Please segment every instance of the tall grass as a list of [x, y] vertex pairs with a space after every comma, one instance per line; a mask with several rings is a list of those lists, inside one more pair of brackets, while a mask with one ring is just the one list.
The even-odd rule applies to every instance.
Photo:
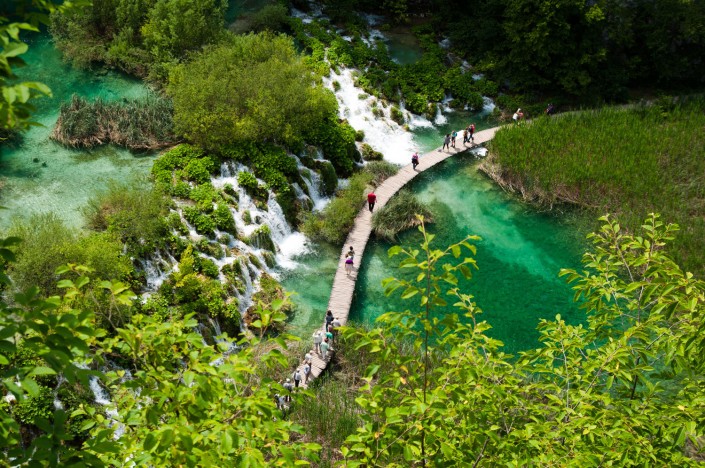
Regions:
[[429, 207], [425, 204], [419, 201], [417, 197], [408, 189], [403, 189], [396, 194], [383, 208], [373, 214], [372, 225], [374, 231], [377, 235], [393, 241], [399, 233], [416, 226], [420, 224], [415, 215], [423, 215], [427, 222], [432, 222], [432, 213]]
[[559, 202], [570, 202], [601, 213], [609, 212], [617, 215], [623, 225], [636, 230], [648, 212], [660, 212], [665, 221], [679, 223], [681, 231], [673, 245], [675, 258], [684, 267], [700, 276], [705, 276], [705, 160], [705, 98], [693, 98], [685, 101], [661, 101], [656, 105], [625, 108], [605, 108], [595, 111], [566, 114], [559, 117], [538, 119], [525, 126], [509, 126], [499, 130], [490, 145], [491, 156], [483, 163], [483, 169], [500, 183], [530, 199], [548, 205]]
[[105, 101], [100, 98], [93, 101], [74, 95], [71, 100], [60, 107], [60, 115], [50, 137], [65, 146], [78, 147], [90, 147], [108, 143], [112, 143], [135, 150], [153, 150], [172, 145], [178, 140], [174, 132], [173, 123], [173, 103], [168, 99], [153, 95], [140, 100]]

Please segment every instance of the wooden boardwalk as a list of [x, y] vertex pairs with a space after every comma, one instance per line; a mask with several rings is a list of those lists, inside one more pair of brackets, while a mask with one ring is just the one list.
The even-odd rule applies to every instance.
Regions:
[[[327, 310], [331, 310], [334, 317], [338, 319], [343, 326], [347, 323], [360, 264], [372, 229], [372, 215], [365, 201], [365, 205], [359, 212], [354, 222], [353, 229], [349, 234], [342, 249], [332, 288]], [[374, 210], [379, 210], [403, 187], [419, 174], [450, 157], [482, 145], [493, 138], [499, 126], [474, 133], [474, 144], [462, 144], [462, 131], [458, 132], [458, 141], [455, 147], [443, 151], [439, 148], [419, 157], [419, 166], [414, 170], [410, 164], [401, 168], [398, 173], [384, 181], [375, 191], [377, 199]], [[331, 358], [333, 353], [329, 351], [327, 359], [323, 361], [322, 356], [311, 350], [313, 358], [308, 383], [322, 374]], [[355, 255], [355, 263], [352, 273], [347, 275], [344, 266], [345, 256], [351, 245], [354, 249]], [[297, 368], [303, 373], [304, 361]], [[320, 330], [325, 331], [325, 318]], [[304, 389], [308, 385], [302, 382]]]

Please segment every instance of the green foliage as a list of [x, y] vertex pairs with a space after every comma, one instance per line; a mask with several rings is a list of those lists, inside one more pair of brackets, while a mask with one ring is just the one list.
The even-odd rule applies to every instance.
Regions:
[[328, 195], [334, 194], [337, 188], [338, 184], [338, 178], [336, 174], [335, 170], [333, 166], [330, 162], [324, 161], [317, 161], [316, 166], [321, 176], [322, 187], [321, 187], [323, 194]]
[[202, 183], [194, 188], [189, 193], [189, 198], [194, 201], [201, 212], [208, 213], [213, 212], [213, 204], [220, 200], [220, 195], [209, 181], [208, 182]]
[[[174, 97], [176, 129], [190, 140], [206, 148], [216, 148], [239, 142], [271, 141], [289, 145], [301, 144], [301, 134], [318, 126], [322, 120], [336, 113], [336, 101], [329, 92], [314, 84], [313, 76], [301, 60], [290, 37], [268, 33], [237, 36], [230, 35], [218, 45], [208, 48], [202, 53], [194, 56], [191, 62], [173, 68], [170, 73], [169, 93]], [[228, 83], [229, 88], [224, 91], [222, 83]]]
[[384, 156], [381, 152], [375, 151], [368, 143], [363, 143], [361, 149], [362, 156], [365, 161], [379, 161], [383, 160]]
[[[65, 278], [58, 284], [64, 295], [46, 301], [38, 297], [36, 288], [16, 294], [14, 298], [15, 305], [11, 305], [3, 299], [0, 303], [0, 328], [3, 338], [3, 345], [0, 351], [0, 395], [11, 395], [17, 403], [0, 406], [0, 443], [4, 451], [3, 455], [15, 463], [23, 465], [52, 466], [58, 463], [88, 466], [101, 466], [98, 455], [71, 442], [76, 431], [72, 423], [80, 416], [67, 412], [75, 407], [67, 400], [67, 410], [53, 407], [53, 389], [45, 385], [50, 380], [52, 388], [59, 385], [57, 376], [61, 376], [61, 386], [80, 385], [87, 389], [89, 377], [98, 373], [78, 366], [79, 362], [89, 359], [92, 352], [89, 346], [105, 332], [95, 327], [93, 314], [75, 306], [86, 305], [82, 298], [87, 287], [103, 288], [114, 300], [128, 306], [134, 296], [123, 286], [105, 281], [92, 286], [84, 267], [63, 267], [60, 272], [71, 274], [76, 280]], [[0, 253], [5, 262], [13, 262], [13, 257], [8, 249], [20, 241], [16, 237], [0, 240]], [[14, 360], [17, 355], [31, 356], [30, 359]], [[113, 447], [109, 440], [105, 449]], [[12, 412], [16, 419], [11, 418], [8, 411]], [[6, 284], [6, 276], [0, 278]]]
[[[663, 107], [605, 108], [598, 111], [569, 114], [556, 119], [535, 119], [531, 125], [499, 130], [490, 145], [492, 157], [484, 166], [501, 181], [548, 205], [563, 201], [587, 207], [593, 211], [617, 213], [624, 224], [634, 230], [640, 226], [642, 217], [653, 211], [660, 211], [667, 220], [676, 222], [685, 228], [674, 244], [674, 255], [679, 264], [700, 276], [705, 275], [702, 253], [705, 249], [705, 213], [701, 201], [705, 196], [704, 185], [697, 182], [697, 174], [705, 173], [705, 164], [701, 156], [705, 150], [705, 138], [697, 129], [705, 124], [703, 100], [696, 99], [675, 104], [671, 100]], [[500, 167], [491, 167], [495, 161]]]
[[265, 201], [268, 199], [268, 194], [266, 188], [260, 186], [255, 176], [251, 173], [247, 171], [242, 171], [238, 173], [238, 185], [240, 186], [253, 198]]
[[338, 245], [342, 244], [353, 225], [355, 217], [365, 202], [365, 191], [373, 177], [370, 173], [362, 171], [352, 176], [347, 187], [339, 192], [335, 198], [327, 205], [321, 213], [309, 214], [301, 228], [311, 238], [323, 240]]
[[[602, 229], [591, 236], [595, 249], [584, 257], [585, 271], [563, 271], [587, 310], [587, 325], [569, 326], [558, 315], [554, 321], [541, 321], [541, 346], [516, 358], [501, 353], [501, 343], [484, 335], [490, 324], [478, 321], [479, 312], [471, 295], [457, 290], [458, 276], [470, 277], [476, 248], [466, 240], [440, 251], [430, 246], [434, 236], [422, 229], [424, 240], [418, 248], [392, 247], [389, 256], [402, 255], [400, 266], [412, 272], [406, 281], [392, 278], [384, 281], [387, 294], [399, 292], [409, 300], [409, 310], [384, 314], [378, 319], [378, 328], [370, 331], [343, 330], [344, 335], [373, 357], [357, 400], [363, 422], [341, 450], [347, 465], [406, 466], [428, 463], [446, 466], [470, 466], [480, 461], [489, 466], [554, 465], [565, 459], [579, 467], [599, 463], [640, 466], [652, 463], [694, 467], [697, 462], [686, 454], [686, 447], [702, 438], [700, 407], [705, 397], [699, 378], [702, 372], [702, 310], [705, 305], [705, 285], [679, 269], [662, 250], [675, 230], [652, 215], [643, 223], [643, 236], [626, 235], [617, 223], [604, 217]], [[459, 312], [438, 316], [433, 309], [449, 301], [454, 302]]]
[[330, 116], [314, 128], [308, 128], [304, 136], [307, 142], [320, 147], [323, 151], [325, 158], [329, 160], [333, 165], [338, 175], [342, 177], [346, 177], [352, 174], [354, 161], [359, 158], [355, 142], [356, 131], [346, 122], [339, 122], [336, 117]]
[[58, 277], [55, 272], [62, 265], [70, 263], [87, 265], [95, 270], [91, 276], [103, 279], [114, 278], [123, 280], [133, 272], [130, 259], [122, 255], [122, 246], [115, 237], [109, 233], [92, 234], [87, 236], [81, 236], [75, 231], [65, 226], [62, 221], [52, 214], [34, 216], [24, 223], [14, 225], [10, 230], [10, 235], [23, 238], [23, 242], [15, 248], [16, 259], [8, 269], [17, 290], [21, 291], [36, 287], [45, 298], [60, 292], [56, 285]]
[[126, 185], [111, 181], [105, 191], [90, 199], [84, 211], [87, 225], [90, 229], [107, 232], [113, 234], [124, 244], [131, 255], [140, 256], [150, 253], [162, 246], [168, 231], [164, 219], [168, 210], [166, 197], [151, 187], [141, 184]]
[[264, 224], [258, 228], [245, 240], [248, 244], [253, 246], [257, 248], [268, 250], [272, 252], [276, 252], [276, 247], [273, 242], [271, 238], [271, 232], [269, 226]]
[[267, 4], [251, 16], [248, 20], [248, 30], [256, 32], [268, 31], [275, 32], [285, 32], [288, 28], [288, 8], [282, 3]]
[[208, 236], [212, 236], [216, 228], [216, 223], [214, 219], [211, 215], [203, 213], [196, 207], [187, 206], [182, 209], [183, 215], [187, 222], [193, 226], [198, 233]]
[[165, 82], [168, 66], [184, 58], [188, 53], [199, 50], [205, 45], [216, 42], [223, 34], [224, 14], [228, 3], [224, 0], [94, 0], [92, 7], [77, 9], [65, 14], [52, 15], [51, 31], [58, 48], [70, 59], [79, 65], [88, 65], [92, 62], [103, 62], [131, 73]]
[[213, 212], [213, 216], [217, 229], [227, 232], [234, 235], [237, 235], [237, 231], [232, 213], [228, 205], [226, 204], [218, 204]]
[[428, 223], [432, 222], [431, 211], [429, 207], [423, 203], [408, 189], [403, 189], [393, 196], [385, 206], [375, 212], [372, 219], [372, 228], [377, 235], [390, 240], [394, 240], [399, 233], [411, 228], [419, 225], [419, 215]]
[[383, 160], [381, 161], [374, 161], [364, 166], [364, 171], [372, 175], [373, 177], [372, 182], [375, 186], [379, 186], [383, 181], [397, 173], [401, 167], [397, 165]]
[[153, 150], [172, 145], [177, 141], [173, 128], [173, 106], [170, 100], [154, 95], [143, 99], [125, 100], [109, 102], [100, 98], [90, 101], [74, 94], [70, 102], [61, 105], [59, 117], [51, 134], [51, 138], [66, 146], [75, 147], [90, 147], [110, 143], [136, 150]]

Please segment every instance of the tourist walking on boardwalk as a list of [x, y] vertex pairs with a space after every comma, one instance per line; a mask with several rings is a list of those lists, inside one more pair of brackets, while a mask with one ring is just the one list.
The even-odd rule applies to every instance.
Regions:
[[412, 156], [412, 165], [414, 170], [415, 170], [419, 163], [419, 157], [418, 152], [415, 152]]
[[449, 150], [450, 146], [451, 136], [449, 132], [445, 137], [442, 150], [445, 150], [447, 147]]
[[293, 375], [294, 383], [295, 384], [295, 388], [298, 388], [300, 384], [302, 379], [302, 375], [301, 371], [297, 368]]
[[469, 137], [468, 141], [470, 142], [471, 140], [474, 144], [474, 139], [475, 125], [473, 122], [470, 126], [469, 131]]
[[453, 131], [451, 137], [451, 144], [454, 149], [456, 146], [457, 131]]
[[303, 382], [307, 384], [309, 379], [311, 368], [310, 363], [305, 363], [303, 367], [304, 380], [305, 381]]
[[322, 335], [321, 330], [316, 330], [313, 335], [314, 349], [319, 355], [321, 352], [320, 346], [321, 344], [323, 339]]
[[325, 330], [327, 331], [330, 324], [333, 322], [334, 318], [331, 310], [328, 310], [325, 317]]
[[523, 116], [523, 114], [521, 110], [521, 108], [518, 108], [516, 112], [513, 114], [512, 118], [514, 122], [514, 123], [518, 123], [519, 119], [520, 119], [520, 115]]
[[286, 398], [287, 403], [291, 401], [291, 393], [293, 390], [293, 385], [290, 378], [286, 378], [286, 380], [283, 386], [287, 391], [288, 389], [288, 393], [285, 398]]
[[367, 195], [367, 199], [369, 207], [369, 211], [372, 212], [376, 202], [376, 196], [374, 192], [374, 190]]
[[463, 142], [464, 144], [468, 142], [468, 131], [469, 127], [466, 127], [463, 131]]
[[348, 258], [348, 257], [354, 260], [355, 253], [354, 250], [353, 246], [350, 246], [348, 251], [346, 254], [346, 258]]
[[312, 359], [313, 357], [310, 351], [306, 353], [304, 357], [304, 362], [309, 365], [312, 363]]
[[322, 358], [325, 362], [327, 359], [328, 355], [328, 351], [331, 350], [330, 345], [327, 338], [321, 343], [321, 348]]
[[329, 327], [329, 328], [325, 335], [326, 337], [326, 339], [324, 339], [330, 343], [333, 343], [334, 338], [333, 329], [332, 323]]

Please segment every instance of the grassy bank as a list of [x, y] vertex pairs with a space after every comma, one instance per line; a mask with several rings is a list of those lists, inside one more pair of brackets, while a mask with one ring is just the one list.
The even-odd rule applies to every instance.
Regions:
[[423, 203], [408, 189], [403, 189], [393, 196], [389, 203], [373, 214], [372, 223], [375, 234], [388, 240], [394, 241], [399, 233], [421, 224], [416, 215], [421, 214], [425, 219], [427, 223], [433, 222], [432, 213], [429, 207]]
[[519, 193], [526, 199], [548, 206], [558, 203], [566, 202], [585, 207], [599, 214], [607, 212], [616, 213], [623, 224], [633, 230], [639, 226], [648, 212], [660, 212], [665, 221], [679, 223], [681, 230], [674, 244], [676, 260], [685, 268], [702, 277], [705, 273], [703, 254], [705, 250], [705, 158], [705, 133], [701, 130], [705, 125], [705, 99], [692, 99], [677, 105], [664, 101], [656, 105], [627, 108], [610, 108], [535, 120], [530, 125], [507, 127], [497, 133], [490, 147], [490, 157], [482, 164], [482, 169], [506, 188]]
[[153, 150], [173, 145], [178, 141], [174, 133], [173, 114], [173, 106], [170, 100], [155, 96], [140, 100], [127, 100], [108, 102], [99, 98], [93, 101], [74, 95], [71, 100], [60, 107], [60, 115], [52, 133], [51, 138], [66, 146], [77, 147], [91, 147], [108, 143], [112, 143], [134, 150]]

